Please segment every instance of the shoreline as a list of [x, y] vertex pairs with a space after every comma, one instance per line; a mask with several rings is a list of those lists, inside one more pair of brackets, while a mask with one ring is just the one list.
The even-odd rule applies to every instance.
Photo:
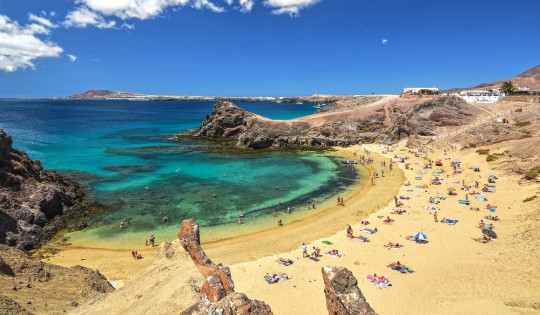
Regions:
[[[351, 186], [343, 196], [346, 206], [342, 207], [333, 205], [317, 213], [292, 222], [286, 223], [281, 227], [271, 227], [265, 230], [215, 241], [202, 242], [202, 246], [213, 260], [227, 265], [260, 258], [296, 248], [303, 242], [307, 243], [323, 237], [329, 236], [340, 230], [345, 230], [347, 224], [352, 224], [360, 221], [383, 205], [389, 202], [394, 195], [386, 193], [387, 189], [398, 190], [405, 178], [402, 172], [396, 168], [392, 173], [388, 173], [387, 177], [376, 179], [376, 184], [372, 187], [370, 180], [374, 167], [381, 159], [380, 155], [372, 153], [375, 160], [373, 164], [364, 166], [358, 165], [366, 174], [360, 179], [360, 183]], [[58, 253], [46, 259], [47, 262], [65, 266], [80, 264], [91, 268], [98, 269], [111, 281], [123, 281], [127, 280], [136, 273], [152, 263], [155, 249], [142, 247], [140, 251], [145, 259], [138, 261], [133, 261], [125, 250], [69, 246], [65, 247], [61, 246]], [[335, 148], [337, 153], [345, 157], [352, 157], [353, 151], [360, 151], [357, 146], [345, 148]], [[333, 198], [319, 203], [320, 204], [336, 202]], [[381, 200], [380, 193], [388, 195], [387, 200]], [[297, 239], [296, 235], [305, 235], [304, 240]], [[201, 236], [204, 240], [205, 229], [201, 229]]]

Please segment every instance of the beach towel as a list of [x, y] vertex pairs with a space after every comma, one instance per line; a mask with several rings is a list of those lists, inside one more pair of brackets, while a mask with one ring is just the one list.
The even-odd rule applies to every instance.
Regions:
[[447, 220], [441, 220], [441, 223], [452, 225], [454, 225], [459, 221], [457, 220], [445, 219]]
[[361, 240], [363, 242], [369, 242], [369, 239], [365, 237], [361, 236], [358, 236], [357, 239]]
[[439, 201], [434, 201], [432, 202], [431, 203], [431, 204], [435, 204], [436, 205], [440, 203]]
[[281, 276], [283, 275], [273, 274], [272, 277], [272, 281], [268, 281], [265, 277], [264, 279], [268, 284], [272, 284], [276, 283], [280, 281], [285, 281], [291, 279], [291, 277], [290, 276], [286, 277]]
[[437, 210], [437, 208], [436, 207], [426, 206], [425, 209], [428, 210]]
[[496, 210], [495, 208], [490, 208], [489, 211], [493, 213], [497, 211]]
[[408, 197], [404, 197], [399, 199], [405, 200], [409, 200], [412, 198]]
[[383, 222], [383, 224], [387, 225], [391, 225], [394, 223], [392, 222]]
[[422, 180], [422, 177], [415, 177], [415, 180]]
[[381, 288], [386, 288], [392, 286], [392, 284], [388, 282], [384, 283], [373, 283], [372, 281], [372, 284], [377, 286]]
[[459, 200], [459, 204], [469, 205], [471, 203], [467, 200]]
[[356, 238], [351, 238], [350, 240], [354, 242], [361, 243], [365, 242], [365, 241], [361, 239], [354, 237]]
[[418, 188], [422, 189], [423, 186], [419, 185], [415, 187]]
[[398, 271], [402, 273], [410, 273], [414, 272], [413, 270], [408, 267], [406, 268], [399, 268], [391, 267], [392, 270]]
[[495, 193], [497, 191], [493, 189], [488, 189], [488, 192], [493, 193]]
[[484, 198], [476, 198], [476, 201], [480, 201], [483, 202], [487, 200]]
[[315, 261], [316, 262], [321, 261], [319, 259], [314, 257], [310, 257], [309, 259]]
[[371, 231], [370, 231], [363, 229], [359, 231], [362, 232], [372, 234], [376, 233], [376, 231], [375, 230]]
[[497, 186], [493, 185], [485, 185], [489, 188], [494, 188]]
[[325, 240], [321, 242], [324, 244], [327, 245], [332, 245], [333, 243], [329, 241]]

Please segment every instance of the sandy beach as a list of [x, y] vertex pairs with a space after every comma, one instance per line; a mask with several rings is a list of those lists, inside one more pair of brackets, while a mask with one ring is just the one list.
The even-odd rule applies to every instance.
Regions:
[[[270, 305], [275, 314], [327, 314], [321, 272], [323, 266], [343, 266], [351, 270], [358, 280], [360, 288], [373, 308], [380, 314], [402, 314], [435, 313], [442, 314], [501, 313], [529, 314], [538, 313], [540, 296], [539, 276], [536, 267], [538, 261], [536, 231], [531, 223], [539, 217], [534, 211], [538, 203], [522, 201], [538, 192], [537, 185], [519, 185], [517, 176], [499, 175], [494, 193], [486, 193], [487, 202], [482, 202], [469, 195], [470, 205], [460, 205], [458, 200], [467, 198], [461, 184], [472, 185], [477, 180], [482, 188], [490, 174], [496, 173], [485, 160], [472, 149], [461, 151], [428, 150], [427, 157], [417, 157], [401, 145], [392, 147], [393, 152], [383, 154], [384, 148], [380, 144], [339, 149], [342, 154], [352, 157], [354, 150], [361, 154], [364, 148], [370, 150], [375, 162], [367, 168], [371, 172], [385, 170], [385, 176], [375, 179], [375, 186], [368, 180], [344, 201], [347, 206], [333, 206], [326, 211], [303, 220], [257, 233], [204, 244], [203, 248], [213, 260], [230, 266], [237, 291], [245, 293], [251, 298], [263, 300]], [[81, 264], [88, 267], [97, 268], [112, 281], [117, 281], [119, 285], [152, 263], [154, 250], [146, 249], [142, 252], [145, 259], [136, 262], [124, 252], [77, 248], [68, 248], [47, 261], [62, 265]], [[477, 225], [482, 218], [487, 223], [494, 223], [499, 238], [486, 245], [470, 239], [483, 236]], [[393, 286], [384, 289], [371, 284], [366, 276], [374, 273], [388, 277]], [[318, 262], [302, 257], [301, 246], [305, 242], [311, 254], [313, 246], [321, 247], [323, 255]], [[262, 279], [265, 273], [287, 273], [293, 279], [269, 285]], [[389, 214], [395, 209], [393, 197], [401, 195], [411, 198], [403, 201], [405, 213], [401, 215]], [[413, 269], [415, 273], [403, 274], [386, 267], [389, 263], [399, 261]], [[361, 235], [369, 238], [371, 242], [356, 242], [349, 239], [345, 232], [347, 223], [352, 225], [355, 236]], [[421, 231], [428, 236], [429, 244], [418, 244], [404, 238]], [[497, 222], [485, 220], [484, 216], [491, 214], [486, 208], [487, 203], [497, 206], [495, 214], [502, 219]], [[417, 173], [423, 170], [427, 159], [441, 159], [443, 166], [425, 170], [425, 174]], [[456, 159], [461, 159], [463, 174], [454, 174], [450, 162]], [[291, 259], [295, 263], [287, 267], [275, 263], [278, 257]], [[324, 254], [331, 249], [338, 249], [344, 256], [334, 259]], [[439, 175], [442, 185], [430, 185], [436, 170], [445, 170]], [[383, 246], [389, 242], [404, 244], [401, 249], [389, 249]], [[437, 205], [429, 204], [429, 197], [447, 197]], [[459, 221], [454, 225], [443, 224], [439, 221], [445, 217]], [[434, 222], [433, 210], [426, 210], [427, 206], [437, 207], [439, 222]], [[408, 171], [394, 156], [405, 158], [410, 165]], [[379, 230], [374, 235], [360, 232], [364, 227]], [[395, 220], [392, 225], [386, 225], [381, 221], [388, 216]], [[447, 196], [449, 187], [455, 188], [458, 196]], [[394, 171], [388, 169], [390, 157], [394, 162]], [[366, 219], [371, 223], [367, 227], [359, 223]], [[480, 166], [480, 172], [473, 172], [472, 166]], [[382, 158], [387, 161], [386, 168], [380, 165]], [[416, 187], [427, 183], [428, 189]], [[325, 245], [322, 241], [330, 241], [333, 245]], [[478, 206], [479, 212], [469, 209]]]

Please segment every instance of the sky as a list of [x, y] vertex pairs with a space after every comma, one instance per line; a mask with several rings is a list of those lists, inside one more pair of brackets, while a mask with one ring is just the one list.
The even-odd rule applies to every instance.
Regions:
[[104, 89], [151, 94], [233, 96], [297, 96], [319, 94], [370, 94], [399, 93], [405, 87], [420, 86], [446, 88], [474, 86], [481, 83], [510, 78], [540, 63], [540, 0], [456, 0], [452, 1], [362, 0], [0, 0], [0, 97], [38, 97], [67, 96], [93, 89]]

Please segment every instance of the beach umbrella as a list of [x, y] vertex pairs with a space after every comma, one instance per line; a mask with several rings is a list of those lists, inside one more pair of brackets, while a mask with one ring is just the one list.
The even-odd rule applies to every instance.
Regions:
[[487, 229], [483, 229], [482, 232], [483, 234], [487, 235], [492, 238], [497, 238], [497, 234], [492, 230]]
[[424, 233], [420, 232], [419, 232], [415, 234], [414, 237], [415, 239], [420, 240], [426, 240], [427, 238], [427, 237]]

